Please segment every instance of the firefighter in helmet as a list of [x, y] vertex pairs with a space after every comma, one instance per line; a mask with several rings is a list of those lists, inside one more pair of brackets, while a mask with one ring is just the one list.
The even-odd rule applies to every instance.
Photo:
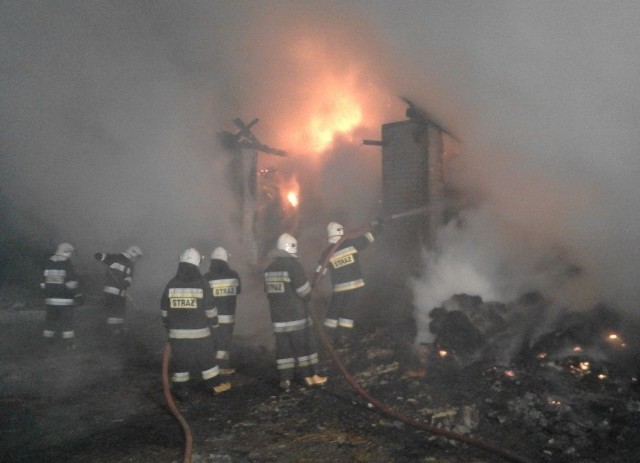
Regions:
[[276, 345], [276, 364], [280, 379], [280, 387], [286, 391], [290, 389], [292, 381], [297, 373], [307, 387], [320, 386], [326, 383], [328, 378], [317, 374], [318, 355], [316, 341], [312, 331], [312, 323], [306, 309], [306, 303], [310, 298], [311, 286], [297, 257], [297, 240], [286, 232], [278, 237], [276, 249], [270, 251], [267, 257], [271, 262], [265, 270], [264, 275], [265, 290], [268, 298]]
[[127, 250], [121, 253], [106, 253], [98, 252], [94, 254], [95, 259], [107, 266], [107, 270], [103, 289], [104, 299], [104, 308], [106, 315], [106, 324], [110, 334], [117, 335], [121, 334], [124, 328], [126, 309], [126, 303], [127, 291], [132, 283], [134, 268], [134, 262], [143, 255], [141, 249], [137, 246], [130, 246]]
[[235, 323], [235, 316], [237, 301], [237, 297], [241, 292], [241, 280], [239, 274], [228, 265], [229, 253], [224, 247], [216, 247], [212, 252], [209, 270], [205, 275], [212, 293], [215, 307], [217, 308], [219, 325], [216, 337], [216, 358], [222, 375], [232, 375], [236, 369], [231, 368], [230, 355], [233, 334]]
[[68, 348], [73, 348], [75, 336], [74, 323], [74, 306], [83, 304], [83, 297], [79, 289], [79, 282], [73, 265], [70, 259], [74, 249], [70, 243], [62, 243], [57, 248], [55, 254], [48, 259], [43, 272], [43, 278], [40, 285], [46, 308], [43, 336], [49, 340], [53, 340], [58, 334]]
[[172, 353], [170, 370], [173, 393], [180, 399], [186, 395], [186, 387], [192, 372], [198, 371], [207, 388], [215, 395], [231, 389], [230, 383], [220, 381], [219, 369], [214, 356], [215, 344], [212, 334], [218, 325], [217, 313], [209, 285], [199, 269], [201, 255], [195, 248], [188, 248], [180, 256], [176, 274], [167, 284], [161, 297], [161, 310], [164, 324], [167, 331]]
[[361, 269], [359, 252], [369, 246], [381, 232], [383, 227], [382, 218], [370, 223], [370, 231], [353, 238], [344, 237], [344, 227], [340, 223], [334, 222], [329, 223], [327, 227], [328, 245], [321, 255], [316, 271], [316, 280], [321, 275], [325, 275], [328, 266], [333, 288], [331, 299], [324, 324], [333, 340], [338, 345], [345, 344], [355, 324], [354, 318], [364, 292], [365, 283]]

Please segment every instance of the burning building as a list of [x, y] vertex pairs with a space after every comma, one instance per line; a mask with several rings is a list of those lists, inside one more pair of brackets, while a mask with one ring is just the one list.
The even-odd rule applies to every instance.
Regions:
[[219, 134], [220, 141], [223, 146], [231, 155], [229, 185], [236, 195], [241, 205], [241, 214], [240, 218], [242, 241], [248, 253], [249, 262], [257, 263], [264, 250], [259, 244], [269, 240], [263, 237], [260, 232], [267, 228], [263, 222], [270, 220], [277, 220], [280, 215], [278, 182], [274, 181], [275, 171], [267, 169], [259, 170], [258, 156], [259, 152], [277, 156], [287, 156], [285, 151], [276, 149], [262, 143], [258, 139], [252, 132], [251, 128], [258, 123], [259, 119], [252, 120], [248, 125], [239, 118], [232, 120], [239, 130], [235, 133], [224, 131]]

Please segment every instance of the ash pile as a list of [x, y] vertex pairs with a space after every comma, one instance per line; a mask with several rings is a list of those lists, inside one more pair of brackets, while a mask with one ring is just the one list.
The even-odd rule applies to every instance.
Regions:
[[510, 304], [483, 302], [479, 296], [456, 295], [429, 313], [431, 342], [419, 344], [408, 358], [400, 381], [380, 379], [393, 370], [402, 370], [402, 363], [380, 362], [385, 350], [369, 349], [369, 368], [355, 375], [375, 392], [388, 397], [395, 391], [397, 397], [407, 397], [400, 408], [432, 424], [458, 433], [485, 436], [536, 461], [572, 462], [610, 461], [640, 461], [640, 449], [636, 448], [640, 438], [640, 359], [635, 326], [610, 307], [599, 305], [588, 311], [578, 312], [563, 310], [551, 315], [552, 307], [540, 294], [533, 292]]

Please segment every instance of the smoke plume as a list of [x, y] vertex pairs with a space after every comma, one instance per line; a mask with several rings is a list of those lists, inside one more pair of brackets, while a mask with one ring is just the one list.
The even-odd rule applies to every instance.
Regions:
[[[137, 270], [136, 290], [150, 295], [147, 305], [154, 310], [160, 289], [174, 272], [179, 252], [192, 245], [207, 253], [217, 245], [226, 245], [240, 261], [243, 254], [236, 221], [238, 201], [227, 185], [229, 156], [217, 143], [217, 132], [232, 129], [232, 118], [261, 119], [255, 130], [263, 142], [290, 152], [290, 162], [278, 161], [279, 168], [298, 177], [308, 201], [301, 210], [316, 211], [301, 222], [301, 254], [313, 261], [319, 224], [335, 217], [354, 226], [369, 218], [379, 201], [379, 155], [358, 145], [362, 138], [379, 138], [379, 125], [401, 119], [404, 108], [397, 96], [410, 96], [462, 140], [462, 153], [449, 160], [451, 182], [476, 205], [461, 216], [462, 227], [444, 229], [437, 252], [426, 256], [424, 277], [416, 283], [416, 307], [423, 312], [453, 292], [473, 292], [501, 300], [527, 288], [543, 286], [559, 298], [579, 305], [605, 299], [631, 311], [638, 300], [640, 196], [638, 142], [640, 64], [638, 60], [640, 7], [634, 1], [502, 2], [498, 1], [392, 2], [354, 0], [349, 2], [58, 2], [3, 2], [0, 36], [2, 59], [2, 227], [13, 235], [51, 250], [62, 240], [75, 244], [81, 270], [96, 270], [90, 256], [96, 251], [118, 252], [135, 243], [146, 253]], [[252, 310], [265, 311], [258, 296]], [[578, 268], [571, 279], [564, 270]]]

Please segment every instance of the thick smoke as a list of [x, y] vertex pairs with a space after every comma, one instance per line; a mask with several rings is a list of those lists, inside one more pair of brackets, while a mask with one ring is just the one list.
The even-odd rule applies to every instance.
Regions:
[[[188, 245], [207, 253], [213, 246], [225, 243], [238, 258], [243, 254], [235, 221], [238, 204], [226, 184], [229, 158], [217, 144], [216, 132], [232, 128], [231, 118], [261, 119], [256, 131], [264, 142], [291, 152], [292, 162], [280, 168], [294, 170], [314, 201], [313, 220], [302, 218], [301, 249], [311, 253], [324, 215], [356, 225], [372, 217], [379, 199], [379, 155], [355, 146], [363, 138], [378, 138], [380, 124], [403, 118], [399, 94], [415, 99], [463, 141], [463, 153], [451, 161], [452, 182], [477, 205], [462, 216], [463, 228], [447, 227], [440, 239], [441, 254], [428, 256], [424, 279], [416, 290], [418, 307], [426, 311], [449, 292], [478, 292], [487, 297], [507, 298], [522, 290], [543, 285], [557, 297], [587, 305], [601, 298], [631, 309], [638, 299], [639, 229], [636, 218], [640, 212], [638, 140], [640, 65], [638, 59], [640, 7], [634, 2], [502, 2], [494, 1], [393, 2], [355, 1], [347, 2], [89, 2], [4, 2], [0, 44], [2, 55], [2, 205], [4, 229], [51, 249], [61, 240], [74, 243], [83, 269], [96, 269], [89, 256], [96, 251], [118, 251], [135, 243], [147, 254], [138, 267], [137, 290], [150, 293], [149, 308], [155, 308], [157, 292], [174, 271], [177, 254]], [[343, 134], [322, 158], [313, 154], [309, 115], [335, 111], [349, 94], [358, 100], [363, 114], [357, 131]], [[573, 266], [580, 269], [570, 287], [559, 285]]]
[[640, 229], [637, 218], [640, 212], [640, 160], [638, 156], [640, 109], [636, 92], [640, 85], [640, 63], [635, 56], [640, 43], [640, 7], [634, 1], [596, 2], [477, 2], [455, 1], [451, 2], [404, 2], [396, 7], [378, 1], [377, 15], [402, 51], [413, 58], [415, 68], [423, 70], [435, 85], [427, 92], [412, 88], [430, 110], [444, 119], [446, 125], [464, 141], [463, 154], [452, 163], [455, 184], [476, 199], [477, 209], [464, 215], [464, 232], [446, 229], [441, 237], [442, 255], [429, 257], [424, 277], [417, 287], [418, 305], [424, 312], [433, 307], [435, 294], [444, 298], [456, 292], [471, 292], [506, 300], [516, 291], [536, 288], [551, 293], [558, 303], [580, 308], [602, 300], [633, 313], [639, 298]]
[[[310, 134], [310, 114], [336, 113], [344, 96], [352, 91], [366, 117], [356, 127], [378, 131], [383, 106], [389, 102], [383, 71], [377, 68], [383, 48], [349, 7], [291, 2], [186, 2], [152, 1], [127, 4], [116, 2], [5, 2], [0, 33], [2, 60], [2, 224], [7, 233], [1, 242], [5, 253], [18, 242], [50, 254], [61, 241], [71, 242], [76, 248], [75, 262], [83, 274], [100, 273], [104, 269], [91, 258], [95, 251], [120, 252], [133, 243], [141, 247], [146, 255], [137, 265], [132, 295], [139, 309], [156, 310], [161, 289], [175, 271], [179, 252], [193, 245], [207, 255], [214, 246], [225, 245], [231, 252], [233, 265], [246, 277], [239, 317], [254, 320], [257, 313], [267, 319], [266, 302], [253, 270], [244, 266], [249, 257], [239, 238], [239, 202], [229, 186], [229, 154], [220, 147], [217, 135], [222, 130], [236, 131], [231, 121], [234, 117], [262, 119], [254, 131], [263, 142], [288, 151], [291, 157], [277, 165], [287, 175], [296, 174], [316, 208], [312, 220], [301, 223], [311, 231], [299, 230], [306, 257], [315, 259], [320, 250], [304, 242], [313, 239], [321, 211], [333, 212], [337, 204], [349, 203], [350, 189], [340, 186], [340, 197], [323, 196], [314, 190], [336, 191], [335, 184], [349, 178], [330, 176], [328, 182], [316, 177], [324, 174]], [[376, 173], [377, 159], [370, 157], [368, 162], [349, 163], [358, 173], [358, 207], [377, 192], [377, 176], [366, 177], [367, 165]], [[343, 147], [354, 141], [346, 132], [336, 143]], [[354, 155], [346, 148], [335, 157]], [[11, 271], [17, 273], [20, 262], [13, 262]], [[314, 211], [308, 201], [304, 211]]]

